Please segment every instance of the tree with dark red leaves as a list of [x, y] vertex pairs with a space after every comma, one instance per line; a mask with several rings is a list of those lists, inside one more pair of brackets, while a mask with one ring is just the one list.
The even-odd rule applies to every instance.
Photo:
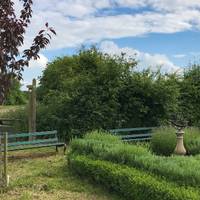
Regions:
[[23, 2], [23, 7], [20, 13], [20, 17], [17, 17], [14, 7], [14, 2], [11, 0], [0, 0], [0, 105], [4, 103], [7, 94], [11, 85], [12, 80], [15, 79], [22, 80], [22, 72], [26, 66], [28, 66], [31, 59], [38, 59], [40, 50], [44, 48], [49, 44], [51, 38], [51, 34], [57, 34], [51, 26], [50, 28], [47, 22], [45, 26], [45, 30], [41, 30], [34, 39], [32, 44], [30, 48], [25, 50], [20, 54], [19, 48], [23, 45], [24, 39], [24, 35], [32, 17], [32, 8], [33, 0], [18, 0]]

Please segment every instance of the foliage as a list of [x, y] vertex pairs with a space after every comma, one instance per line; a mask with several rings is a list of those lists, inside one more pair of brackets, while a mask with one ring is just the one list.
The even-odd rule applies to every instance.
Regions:
[[126, 199], [130, 199], [139, 200], [143, 199], [148, 200], [161, 200], [159, 199], [168, 200], [182, 200], [186, 199], [197, 200], [200, 198], [198, 191], [190, 188], [181, 187], [153, 176], [141, 171], [134, 168], [130, 168], [126, 166], [115, 164], [109, 162], [97, 160], [92, 160], [85, 156], [77, 156], [71, 155], [70, 162], [70, 168], [77, 174], [81, 176], [86, 177], [98, 183], [103, 185], [107, 188], [118, 193]]
[[184, 143], [186, 144], [184, 144], [187, 151], [187, 154], [192, 155], [200, 154], [200, 129], [198, 128], [188, 128], [185, 130]]
[[176, 112], [178, 108], [178, 103], [177, 99], [179, 96], [178, 78], [175, 74], [167, 75], [163, 75], [158, 71], [156, 74], [148, 70], [141, 72], [136, 72], [132, 73], [131, 78], [125, 80], [125, 82], [121, 89], [119, 98], [120, 112], [124, 121], [124, 127], [142, 127], [146, 126], [147, 127], [157, 126], [163, 123], [169, 118], [170, 114]]
[[13, 80], [11, 86], [11, 87], [8, 94], [6, 98], [5, 105], [22, 105], [26, 103], [27, 102], [27, 98], [28, 98], [26, 93], [20, 90], [21, 86], [21, 85], [19, 81], [17, 80]]
[[[40, 81], [40, 86], [37, 91], [38, 97], [44, 112], [44, 117], [39, 125], [44, 129], [51, 128], [56, 124], [61, 133], [68, 138], [72, 135], [82, 135], [86, 132], [96, 129], [109, 129], [121, 127], [156, 126], [160, 124], [172, 111], [176, 110], [177, 104], [178, 89], [174, 76], [163, 75], [159, 72], [154, 74], [148, 70], [140, 73], [135, 71], [134, 68], [137, 64], [134, 59], [128, 61], [123, 55], [118, 57], [114, 57], [101, 53], [97, 48], [91, 48], [87, 50], [83, 49], [76, 55], [59, 58], [48, 64]], [[45, 116], [45, 109], [47, 114]]]
[[[176, 146], [176, 131], [174, 128], [170, 127], [160, 127], [162, 128], [155, 129], [153, 132], [152, 140], [151, 141], [151, 145], [150, 145], [153, 152], [159, 155], [161, 155], [170, 156], [173, 152]], [[200, 129], [196, 128], [187, 128], [185, 129], [184, 140], [184, 144], [187, 151], [187, 154], [192, 155], [200, 154]]]
[[98, 159], [110, 161], [114, 163], [122, 164], [139, 169], [140, 170], [146, 171], [166, 179], [167, 180], [175, 182], [176, 184], [183, 185], [198, 187], [200, 186], [200, 164], [199, 166], [200, 158], [198, 157], [181, 157], [177, 156], [169, 157], [165, 157], [153, 155], [145, 148], [141, 146], [125, 144], [121, 142], [116, 141], [110, 142], [103, 136], [101, 140], [92, 138], [90, 139], [77, 139], [72, 141], [71, 146], [71, 154], [85, 155], [94, 159]]
[[81, 135], [88, 130], [99, 129], [101, 128], [106, 129], [114, 127], [121, 123], [120, 113], [118, 111], [119, 105], [118, 98], [120, 85], [122, 84], [126, 76], [129, 76], [129, 63], [122, 58], [113, 58], [103, 54], [92, 48], [87, 51], [82, 51], [77, 55], [70, 57], [59, 58], [48, 65], [41, 80], [41, 85], [38, 91], [38, 96], [47, 107], [49, 115], [55, 116], [55, 120], [52, 124], [49, 123], [48, 116], [45, 117], [50, 126], [56, 123], [62, 128], [62, 132], [66, 132], [75, 135]]
[[153, 133], [152, 138], [150, 143], [150, 147], [153, 152], [159, 155], [169, 156], [173, 153], [176, 146], [176, 130], [172, 127], [163, 127], [153, 130]]
[[122, 142], [118, 137], [114, 137], [110, 132], [106, 132], [102, 130], [94, 130], [94, 131], [86, 133], [86, 136], [85, 134], [84, 139], [89, 140], [94, 140], [100, 142], [106, 142], [112, 144], [114, 143], [115, 144], [117, 143], [122, 144]]
[[0, 2], [0, 62], [0, 105], [4, 103], [6, 97], [8, 92], [11, 85], [11, 81], [14, 79], [22, 80], [22, 72], [25, 66], [28, 66], [31, 59], [38, 59], [40, 50], [44, 48], [49, 44], [51, 36], [49, 33], [51, 32], [54, 34], [56, 34], [53, 28], [49, 27], [48, 23], [46, 23], [46, 30], [42, 30], [36, 35], [30, 48], [23, 51], [23, 53], [20, 53], [21, 51], [20, 47], [22, 47], [24, 42], [24, 35], [29, 24], [32, 16], [32, 8], [33, 0], [22, 0], [23, 4], [20, 13], [16, 13], [14, 7], [14, 2], [10, 0], [5, 0]]
[[200, 96], [200, 65], [194, 65], [185, 71], [183, 80], [180, 86], [181, 90], [180, 100], [180, 106], [185, 118], [188, 120], [190, 126], [199, 126], [200, 128], [200, 106], [199, 102]]

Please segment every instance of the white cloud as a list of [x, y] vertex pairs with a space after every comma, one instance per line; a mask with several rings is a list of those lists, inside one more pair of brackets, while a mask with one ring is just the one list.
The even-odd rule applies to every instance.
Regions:
[[184, 54], [177, 54], [173, 55], [174, 58], [178, 58], [177, 59], [186, 57], [186, 55]]
[[200, 0], [148, 0], [147, 3], [156, 9], [159, 10], [171, 11], [175, 11], [179, 10], [184, 11], [187, 9], [193, 9], [200, 8]]
[[146, 69], [150, 67], [152, 71], [157, 71], [157, 69], [161, 67], [161, 71], [164, 73], [178, 72], [182, 71], [182, 69], [174, 64], [175, 63], [171, 62], [167, 56], [162, 54], [151, 54], [139, 51], [135, 49], [129, 47], [119, 48], [114, 42], [110, 41], [105, 41], [101, 43], [100, 48], [102, 51], [111, 55], [119, 55], [122, 53], [126, 53], [127, 58], [131, 57], [134, 58], [139, 61], [138, 68], [140, 70]]
[[45, 68], [48, 62], [48, 58], [43, 55], [44, 54], [39, 54], [40, 58], [36, 60], [31, 60], [29, 64], [29, 68]]
[[[42, 0], [34, 0], [34, 12], [31, 26], [27, 32], [25, 46], [28, 47], [37, 31], [42, 28], [47, 20], [50, 25], [54, 27], [57, 33], [57, 37], [52, 42], [49, 48], [54, 49], [73, 47], [89, 41], [98, 42], [104, 39], [109, 39], [139, 36], [150, 33], [173, 33], [200, 28], [200, 0], [123, 0], [104, 0], [100, 1], [88, 0]], [[111, 10], [117, 7], [127, 7], [136, 9], [147, 6], [151, 7], [153, 11], [144, 11], [139, 13], [125, 14], [119, 14], [112, 16], [97, 16], [96, 13], [101, 13], [101, 9], [106, 8]], [[19, 9], [19, 3], [15, 6]], [[20, 0], [14, 0], [16, 3]]]

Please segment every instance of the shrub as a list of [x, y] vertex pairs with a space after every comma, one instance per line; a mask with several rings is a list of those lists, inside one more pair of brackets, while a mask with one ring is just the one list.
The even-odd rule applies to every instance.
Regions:
[[[156, 129], [154, 130], [150, 146], [153, 152], [159, 155], [169, 156], [170, 155], [173, 153], [176, 145], [176, 134], [175, 136], [176, 131], [174, 128], [170, 127], [162, 127], [158, 129]], [[200, 129], [196, 128], [186, 128], [185, 131], [184, 140], [184, 144], [186, 148], [188, 156], [189, 155], [193, 155], [200, 154]]]
[[161, 179], [150, 175], [146, 173], [133, 168], [130, 168], [126, 166], [115, 164], [109, 162], [97, 160], [93, 160], [88, 158], [84, 156], [77, 156], [71, 155], [70, 160], [70, 166], [73, 171], [77, 174], [91, 179], [96, 182], [103, 185], [111, 190], [116, 192], [127, 199], [142, 200], [140, 199], [151, 200], [189, 200], [187, 199], [194, 200], [199, 200], [200, 196], [198, 192], [194, 189], [190, 188], [179, 187], [174, 184]]
[[150, 145], [151, 150], [155, 153], [159, 155], [170, 156], [173, 152], [176, 146], [176, 137], [175, 132], [176, 132], [174, 128], [170, 127], [161, 127], [161, 128], [153, 130], [153, 134]]
[[95, 131], [90, 132], [86, 133], [87, 134], [83, 137], [87, 140], [87, 139], [89, 140], [93, 139], [92, 140], [104, 141], [105, 142], [116, 143], [114, 144], [118, 143], [122, 144], [123, 143], [120, 138], [114, 136], [108, 132], [95, 130]]
[[170, 157], [164, 157], [153, 155], [145, 148], [140, 146], [132, 145], [121, 143], [112, 143], [108, 141], [104, 141], [92, 139], [77, 139], [72, 141], [71, 146], [71, 154], [79, 154], [86, 155], [92, 158], [110, 161], [116, 163], [123, 164], [140, 169], [147, 171], [160, 176], [171, 181], [173, 181], [180, 185], [196, 186], [200, 186], [200, 159], [195, 157], [180, 157], [176, 156]]
[[[40, 80], [40, 85], [37, 91], [37, 97], [44, 106], [45, 112], [42, 121], [50, 127], [57, 125], [57, 129], [59, 128], [61, 133], [66, 132], [72, 134], [81, 136], [87, 132], [96, 129], [108, 129], [124, 127], [156, 126], [165, 121], [170, 113], [175, 111], [177, 106], [179, 93], [176, 74], [170, 75], [165, 75], [159, 72], [152, 72], [149, 70], [139, 72], [133, 69], [137, 64], [134, 58], [128, 59], [124, 55], [118, 56], [110, 56], [101, 52], [97, 48], [81, 49], [78, 54], [55, 59], [55, 60], [48, 64]], [[54, 115], [52, 119], [50, 115]]]
[[184, 139], [185, 143], [185, 147], [187, 150], [187, 152], [189, 155], [193, 155], [200, 154], [200, 129], [198, 128], [188, 128], [187, 130], [186, 128], [186, 133]]

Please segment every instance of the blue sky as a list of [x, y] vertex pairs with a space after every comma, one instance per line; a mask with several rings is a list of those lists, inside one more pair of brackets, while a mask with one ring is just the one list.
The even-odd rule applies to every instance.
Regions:
[[[43, 0], [34, 0], [32, 26], [28, 30], [26, 36], [25, 49], [30, 45], [34, 35], [42, 28], [47, 21], [55, 28], [57, 35], [52, 41], [50, 46], [41, 52], [41, 59], [37, 61], [32, 61], [29, 68], [24, 71], [24, 85], [30, 83], [32, 78], [36, 78], [41, 75], [47, 63], [60, 56], [75, 54], [82, 44], [90, 45], [91, 44], [97, 44], [101, 51], [114, 55], [124, 52], [129, 56], [135, 56], [139, 63], [139, 69], [150, 67], [154, 70], [161, 65], [164, 72], [169, 72], [180, 71], [191, 63], [198, 62], [199, 64], [200, 54], [200, 0], [100, 0]], [[21, 9], [21, 4], [19, 0], [14, 0], [17, 12]]]

